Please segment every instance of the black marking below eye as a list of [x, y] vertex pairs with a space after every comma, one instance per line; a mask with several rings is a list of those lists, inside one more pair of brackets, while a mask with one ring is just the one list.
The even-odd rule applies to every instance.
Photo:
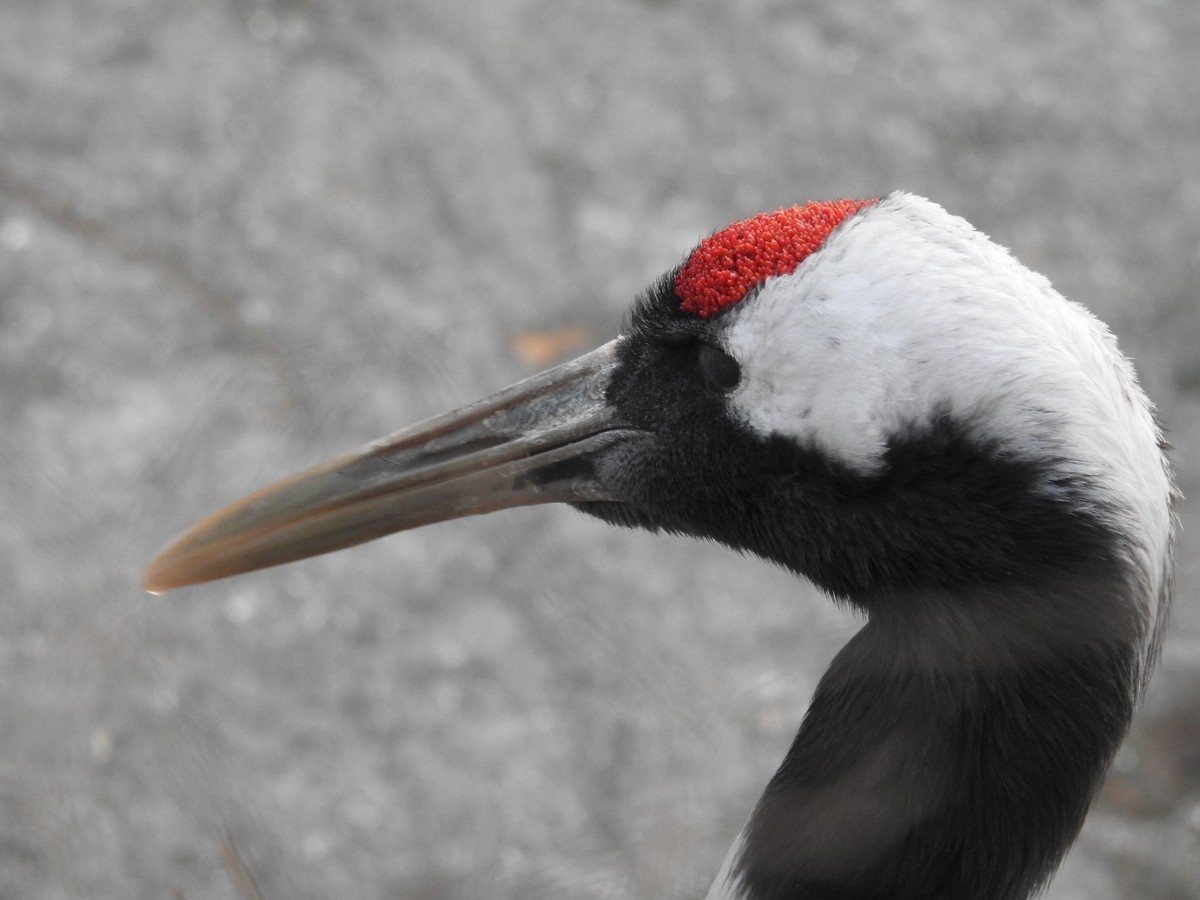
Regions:
[[732, 391], [740, 381], [740, 367], [736, 360], [723, 350], [710, 344], [703, 343], [699, 346], [698, 355], [700, 367], [707, 382], [713, 389], [722, 392]]

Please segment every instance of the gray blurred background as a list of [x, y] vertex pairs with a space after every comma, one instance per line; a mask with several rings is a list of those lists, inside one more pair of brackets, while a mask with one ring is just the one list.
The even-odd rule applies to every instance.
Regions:
[[[289, 472], [505, 384], [612, 337], [632, 296], [707, 232], [735, 219], [805, 199], [915, 190], [963, 215], [1111, 323], [1163, 413], [1186, 494], [1200, 495], [1200, 113], [1200, 12], [1193, 0], [838, 3], [468, 0], [5, 0], [0, 7], [0, 585], [0, 898], [283, 898], [698, 898], [790, 740], [821, 670], [859, 623], [786, 574], [714, 546], [619, 531], [555, 506], [449, 523], [306, 563], [154, 599], [139, 590], [140, 569], [165, 540], [213, 507]], [[1194, 503], [1184, 503], [1176, 616], [1155, 686], [1082, 837], [1047, 895], [1055, 900], [1200, 897], [1200, 585]]]

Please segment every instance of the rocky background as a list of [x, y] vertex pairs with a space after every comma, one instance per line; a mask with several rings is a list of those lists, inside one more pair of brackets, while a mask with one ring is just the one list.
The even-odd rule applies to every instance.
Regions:
[[[168, 538], [211, 508], [289, 472], [500, 386], [612, 337], [632, 296], [706, 233], [734, 219], [806, 199], [915, 190], [963, 215], [1111, 323], [1162, 410], [1186, 495], [1200, 495], [1200, 113], [1200, 14], [1192, 0], [835, 3], [531, 0], [3, 0], [0, 24], [0, 898], [161, 900], [539, 898], [630, 900], [699, 898], [789, 741], [821, 670], [859, 623], [787, 574], [714, 546], [614, 530], [563, 508], [536, 508], [440, 525], [325, 558], [154, 599], [139, 588], [140, 569]], [[1161, 671], [1085, 831], [1046, 896], [1058, 900], [1183, 900], [1200, 896], [1200, 576], [1195, 503], [1183, 504], [1177, 605]]]

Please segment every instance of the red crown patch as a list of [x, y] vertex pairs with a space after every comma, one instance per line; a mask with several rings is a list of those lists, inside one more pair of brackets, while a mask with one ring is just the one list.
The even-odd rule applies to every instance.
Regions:
[[681, 300], [680, 310], [705, 318], [712, 316], [737, 303], [757, 284], [770, 277], [791, 273], [809, 255], [820, 247], [834, 229], [847, 217], [878, 201], [874, 199], [820, 201], [762, 214], [728, 226], [701, 241], [682, 266], [675, 280], [675, 292]]

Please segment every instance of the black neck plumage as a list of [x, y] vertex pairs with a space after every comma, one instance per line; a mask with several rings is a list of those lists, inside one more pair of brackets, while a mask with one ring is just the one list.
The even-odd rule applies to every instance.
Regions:
[[1026, 897], [1051, 874], [1077, 832], [1132, 715], [1139, 662], [1137, 648], [1129, 642], [1131, 605], [1109, 573], [1095, 573], [1053, 586], [975, 589], [961, 596], [898, 597], [875, 608], [904, 608], [905, 616], [876, 614], [838, 656], [822, 680], [795, 741], [748, 823], [733, 871], [747, 900], [1015, 900]]

